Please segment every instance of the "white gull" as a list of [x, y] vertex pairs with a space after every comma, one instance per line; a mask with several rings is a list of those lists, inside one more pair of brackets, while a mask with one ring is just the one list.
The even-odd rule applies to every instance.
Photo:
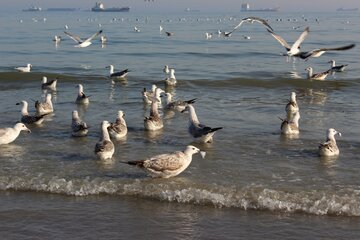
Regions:
[[318, 149], [320, 157], [321, 156], [335, 156], [339, 155], [339, 150], [335, 139], [335, 135], [337, 134], [341, 137], [341, 133], [332, 128], [331, 128], [327, 130], [326, 136], [326, 140], [325, 142], [320, 144]]
[[82, 48], [90, 46], [92, 43], [91, 41], [96, 37], [102, 33], [102, 30], [101, 30], [94, 34], [90, 37], [85, 40], [83, 40], [78, 36], [77, 36], [65, 31], [64, 33], [76, 42], [79, 44], [74, 46]]
[[32, 66], [29, 62], [26, 67], [16, 67], [15, 69], [19, 71], [20, 72], [30, 72], [32, 67]]
[[24, 101], [24, 100], [19, 103], [16, 103], [16, 105], [22, 105], [21, 114], [22, 114], [21, 121], [22, 123], [31, 124], [35, 124], [39, 125], [40, 124], [44, 121], [44, 116], [46, 115], [39, 115], [41, 116], [33, 115], [29, 115], [28, 110], [28, 105], [27, 101]]
[[13, 126], [15, 127], [4, 128], [0, 128], [0, 145], [8, 144], [16, 140], [16, 139], [19, 135], [21, 131], [25, 131], [32, 132], [22, 123], [17, 123]]
[[87, 135], [88, 131], [88, 127], [86, 123], [80, 119], [79, 114], [78, 116], [78, 111], [74, 110], [72, 113], [72, 121], [71, 126], [72, 132], [72, 136], [77, 137], [83, 137]]
[[117, 79], [125, 78], [128, 74], [130, 72], [129, 69], [126, 69], [119, 72], [114, 72], [114, 66], [112, 65], [110, 65], [105, 68], [109, 68], [109, 77], [112, 78], [119, 78]]
[[101, 125], [101, 129], [102, 135], [99, 141], [99, 142], [96, 143], [95, 148], [95, 154], [102, 160], [111, 159], [115, 151], [114, 145], [111, 140], [108, 131], [108, 127], [110, 127], [110, 123], [107, 121], [103, 121]]
[[76, 87], [78, 88], [78, 95], [75, 101], [76, 104], [88, 104], [89, 102], [89, 96], [87, 96], [85, 95], [83, 90], [83, 86], [82, 84], [78, 84]]
[[52, 95], [50, 94], [46, 94], [46, 97], [44, 102], [35, 101], [35, 106], [37, 114], [37, 115], [41, 115], [48, 114], [54, 112], [54, 110], [52, 102]]
[[41, 88], [45, 90], [49, 90], [56, 91], [56, 89], [58, 78], [56, 78], [50, 81], [48, 81], [46, 76], [43, 76], [42, 81]]

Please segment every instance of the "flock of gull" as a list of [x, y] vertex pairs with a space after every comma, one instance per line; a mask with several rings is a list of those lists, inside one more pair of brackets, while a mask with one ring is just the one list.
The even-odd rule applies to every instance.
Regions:
[[[215, 132], [222, 129], [222, 127], [210, 127], [200, 122], [195, 110], [194, 104], [197, 99], [192, 99], [185, 101], [172, 99], [172, 94], [153, 84], [151, 91], [144, 88], [141, 93], [144, 103], [150, 105], [150, 115], [144, 118], [144, 127], [146, 131], [156, 131], [164, 127], [163, 120], [159, 112], [162, 102], [161, 97], [165, 97], [165, 110], [189, 113], [189, 122], [188, 131], [195, 141], [205, 143], [212, 143]], [[192, 160], [192, 155], [198, 153], [205, 158], [205, 152], [189, 144], [184, 150], [168, 154], [160, 154], [144, 160], [123, 162], [131, 165], [135, 165], [146, 171], [150, 176], [166, 178], [178, 175], [188, 167]], [[229, 32], [218, 31], [224, 37], [230, 37], [243, 23], [261, 23], [266, 29], [286, 50], [285, 56], [296, 57], [306, 60], [311, 57], [319, 57], [327, 51], [342, 51], [354, 48], [355, 44], [329, 48], [322, 48], [305, 51], [300, 50], [300, 46], [309, 34], [309, 27], [306, 27], [297, 40], [291, 46], [275, 32], [266, 20], [256, 17], [248, 17], [243, 19]], [[16, 104], [22, 106], [21, 113], [21, 122], [17, 123], [12, 127], [0, 128], [0, 145], [10, 143], [16, 140], [22, 130], [31, 132], [27, 125], [35, 125], [42, 124], [46, 115], [54, 112], [52, 101], [52, 94], [47, 93], [44, 102], [35, 101], [36, 114], [30, 115], [28, 111], [28, 102], [24, 100]], [[118, 111], [116, 121], [112, 123], [108, 121], [101, 122], [101, 137], [94, 147], [94, 152], [101, 160], [105, 161], [112, 158], [116, 148], [111, 139], [120, 139], [126, 136], [128, 131], [123, 111]], [[285, 108], [286, 115], [281, 124], [281, 133], [287, 136], [299, 135], [299, 125], [300, 113], [298, 104], [296, 100], [296, 93], [292, 92], [288, 103]], [[335, 156], [340, 154], [336, 143], [335, 135], [340, 133], [331, 127], [326, 134], [326, 141], [319, 146], [319, 156]], [[71, 131], [73, 137], [85, 137], [88, 133], [88, 126], [79, 116], [75, 109], [72, 113]], [[333, 59], [329, 70], [319, 73], [313, 73], [313, 68], [307, 67], [308, 79], [319, 80], [324, 80], [327, 75], [333, 72], [342, 72], [347, 65], [336, 65]], [[64, 33], [77, 43], [76, 47], [84, 48], [92, 45], [91, 41], [104, 32], [100, 30], [85, 40], [66, 31]], [[177, 83], [174, 69], [166, 65], [163, 70], [166, 75], [165, 86], [175, 87]], [[77, 84], [78, 93], [74, 103], [81, 105], [86, 105], [90, 102], [89, 97], [85, 94], [83, 84]], [[126, 69], [115, 73], [113, 65], [108, 65], [110, 79], [124, 79], [130, 71]], [[57, 91], [57, 79], [49, 81], [44, 76], [41, 85], [42, 90]], [[27, 66], [14, 68], [21, 72], [31, 72], [32, 65], [27, 63]], [[61, 41], [60, 37], [56, 36], [54, 41]], [[210, 38], [212, 34], [206, 33], [206, 38]], [[106, 41], [105, 36], [101, 36], [101, 41]], [[167, 36], [173, 36], [172, 32], [167, 32]]]

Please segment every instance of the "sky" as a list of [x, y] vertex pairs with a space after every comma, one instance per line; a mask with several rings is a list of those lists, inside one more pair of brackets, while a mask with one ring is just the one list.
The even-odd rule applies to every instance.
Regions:
[[[249, 3], [252, 8], [259, 8], [280, 7], [280, 11], [306, 12], [323, 11], [335, 11], [338, 7], [349, 8], [360, 8], [360, 0], [297, 0], [299, 1], [291, 0], [156, 0], [152, 1], [138, 0], [103, 0], [105, 7], [114, 7], [131, 6], [131, 11], [140, 12], [148, 11], [151, 12], [170, 11], [177, 12], [182, 11], [187, 8], [198, 10], [202, 12], [235, 12], [240, 11], [241, 5], [243, 3]], [[85, 9], [90, 9], [98, 0], [17, 0], [1, 0], [1, 12], [5, 9], [17, 10], [28, 8], [32, 5], [36, 5], [42, 7], [44, 10], [50, 7], [69, 7]]]

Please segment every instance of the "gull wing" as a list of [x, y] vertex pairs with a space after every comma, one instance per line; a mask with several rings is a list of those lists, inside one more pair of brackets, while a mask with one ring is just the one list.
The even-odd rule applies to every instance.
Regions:
[[238, 28], [245, 22], [245, 20], [241, 20], [239, 24], [236, 26], [235, 26], [233, 30], [226, 34], [230, 35], [232, 33]]
[[80, 44], [83, 43], [83, 40], [78, 36], [72, 34], [68, 32], [64, 31], [64, 33], [76, 42]]
[[83, 42], [89, 42], [93, 39], [99, 35], [104, 31], [102, 30], [98, 31], [98, 32], [94, 34], [90, 37]]
[[181, 159], [185, 156], [180, 152], [174, 152], [176, 153], [168, 154], [163, 154], [155, 156], [149, 159], [144, 161], [144, 167], [147, 168], [157, 171], [173, 171], [177, 170], [183, 166], [182, 160]]
[[280, 36], [276, 34], [272, 31], [269, 29], [266, 30], [281, 44], [281, 45], [286, 48], [286, 49], [288, 52], [291, 48], [287, 42]]
[[258, 17], [249, 17], [242, 19], [249, 22], [254, 22], [254, 21], [264, 25], [264, 26], [272, 31], [273, 31], [272, 27], [268, 24], [266, 20], [263, 19]]
[[299, 56], [303, 59], [306, 59], [310, 57], [318, 57], [320, 56], [327, 51], [342, 51], [351, 49], [355, 47], [357, 45], [355, 44], [351, 44], [340, 47], [332, 48], [323, 48], [315, 49], [311, 51], [302, 54]]
[[309, 27], [306, 27], [304, 31], [303, 31], [299, 37], [294, 43], [291, 48], [290, 51], [293, 50], [298, 49], [303, 41], [304, 41], [307, 36], [309, 32]]

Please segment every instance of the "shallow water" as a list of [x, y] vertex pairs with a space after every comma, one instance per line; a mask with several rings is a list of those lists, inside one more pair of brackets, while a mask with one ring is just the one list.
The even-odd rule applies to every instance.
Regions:
[[[269, 229], [293, 226], [282, 232], [282, 238], [311, 236], [311, 228], [320, 229], [316, 238], [342, 236], [349, 228], [356, 229], [357, 221], [349, 221], [360, 215], [359, 160], [359, 107], [360, 73], [358, 47], [350, 51], [326, 54], [320, 58], [307, 61], [289, 60], [280, 55], [284, 49], [258, 24], [246, 25], [227, 39], [216, 37], [206, 41], [203, 33], [231, 29], [243, 15], [237, 14], [204, 14], [186, 13], [175, 16], [149, 15], [147, 19], [135, 13], [123, 15], [99, 14], [80, 12], [76, 14], [44, 13], [1, 14], [0, 21], [6, 23], [0, 32], [12, 37], [0, 39], [0, 77], [1, 127], [10, 126], [20, 119], [20, 108], [14, 104], [24, 99], [29, 102], [30, 112], [34, 111], [33, 101], [44, 97], [40, 84], [42, 76], [59, 77], [58, 91], [53, 94], [55, 114], [48, 116], [42, 126], [31, 128], [32, 134], [23, 133], [14, 143], [0, 147], [0, 201], [6, 205], [1, 214], [11, 216], [15, 227], [16, 221], [25, 217], [35, 220], [38, 213], [44, 217], [30, 230], [30, 236], [36, 236], [36, 228], [42, 228], [46, 222], [54, 222], [51, 211], [61, 212], [65, 205], [80, 218], [102, 221], [117, 218], [135, 224], [146, 215], [156, 215], [156, 208], [162, 211], [168, 207], [169, 211], [153, 220], [166, 235], [178, 226], [178, 211], [201, 222], [196, 230], [189, 228], [178, 234], [179, 238], [191, 236], [218, 239], [221, 235], [209, 235], [214, 222], [208, 218], [218, 221], [213, 229], [231, 232], [228, 238], [237, 238], [244, 234], [254, 239], [267, 236], [260, 232], [238, 230], [239, 226], [256, 226], [268, 229], [265, 234], [276, 235]], [[144, 131], [143, 117], [149, 115], [149, 109], [142, 103], [141, 90], [155, 83], [162, 87], [164, 76], [161, 70], [165, 64], [175, 67], [178, 87], [166, 90], [174, 93], [177, 99], [197, 99], [195, 106], [199, 119], [211, 127], [225, 127], [216, 133], [213, 144], [195, 144], [187, 133], [188, 115], [178, 113], [173, 116], [162, 113], [166, 117], [164, 130], [154, 134]], [[302, 31], [293, 31], [292, 26], [310, 26], [311, 32], [303, 45], [304, 49], [344, 45], [359, 41], [358, 19], [356, 14], [306, 14], [307, 22], [301, 18], [302, 14], [273, 13], [264, 15], [276, 31], [292, 43]], [[194, 144], [208, 153], [205, 159], [195, 156], [189, 168], [177, 177], [169, 179], [152, 179], [139, 169], [120, 163], [124, 161], [143, 159], [156, 154], [181, 150], [188, 144]], [[129, 132], [125, 140], [115, 142], [116, 151], [112, 162], [105, 163], [98, 161], [93, 151], [100, 134], [100, 123], [104, 120], [114, 121], [118, 110], [124, 110]], [[297, 93], [301, 116], [299, 138], [291, 139], [280, 136], [280, 118], [285, 115], [284, 108], [292, 90]], [[325, 140], [325, 132], [331, 126], [344, 134], [338, 141], [340, 156], [335, 159], [318, 158], [316, 150], [319, 143]], [[71, 27], [68, 31], [87, 37], [100, 29], [99, 22], [110, 41], [103, 48], [96, 38], [90, 47], [84, 49], [74, 48], [74, 42], [62, 34], [65, 23]], [[332, 58], [340, 64], [349, 64], [348, 71], [331, 76], [325, 81], [308, 81], [304, 69], [311, 65], [318, 71], [326, 70]], [[88, 138], [71, 138], [71, 111], [76, 109], [90, 127]], [[113, 63], [116, 69], [130, 68], [127, 81], [110, 81], [104, 67]], [[87, 108], [74, 105], [79, 82], [92, 100]], [[16, 73], [13, 68], [30, 62], [33, 66], [32, 74]], [[36, 211], [28, 213], [30, 207], [22, 204], [27, 197], [38, 204]], [[160, 24], [176, 34], [170, 38], [158, 33]], [[10, 239], [29, 234], [26, 229], [16, 237], [10, 228], [4, 228]], [[63, 238], [68, 235], [49, 229], [49, 237]], [[51, 40], [54, 35], [62, 35], [64, 40], [58, 47]], [[147, 234], [135, 235], [127, 229], [121, 232], [129, 237], [146, 238]], [[99, 216], [94, 217], [93, 207], [107, 206]], [[108, 232], [107, 237], [117, 236], [117, 231], [109, 232], [110, 226], [106, 225], [101, 229]], [[73, 221], [73, 229], [85, 229], [80, 221]], [[6, 209], [22, 209], [16, 215]], [[242, 34], [251, 35], [251, 40], [244, 40]], [[133, 32], [133, 25], [141, 29], [140, 33]], [[114, 213], [112, 208], [121, 209], [121, 214]], [[360, 236], [354, 230], [348, 237]], [[42, 203], [50, 204], [50, 208], [42, 207]], [[295, 17], [297, 22], [286, 20]], [[324, 221], [335, 229], [325, 226]]]

